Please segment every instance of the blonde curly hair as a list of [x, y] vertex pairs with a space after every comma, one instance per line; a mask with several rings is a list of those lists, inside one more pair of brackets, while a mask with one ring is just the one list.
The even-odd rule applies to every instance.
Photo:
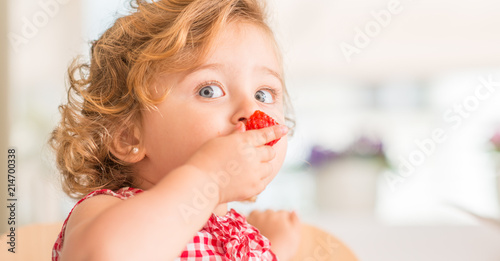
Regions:
[[[115, 190], [135, 183], [131, 165], [118, 159], [109, 151], [114, 137], [133, 126], [140, 126], [141, 118], [141, 110], [150, 109], [163, 100], [168, 91], [160, 97], [154, 96], [150, 87], [159, 72], [177, 72], [191, 69], [203, 62], [215, 37], [224, 26], [233, 21], [244, 21], [257, 25], [270, 35], [274, 42], [279, 60], [282, 60], [272, 32], [266, 22], [263, 4], [257, 0], [165, 0], [153, 2], [142, 0], [136, 0], [130, 3], [135, 12], [120, 18], [97, 40], [92, 43], [89, 64], [76, 57], [68, 69], [69, 83], [67, 103], [59, 106], [61, 117], [60, 123], [53, 131], [49, 142], [55, 152], [64, 192], [73, 198], [80, 198], [95, 190], [104, 188]], [[288, 114], [292, 112], [288, 94], [285, 87], [285, 110]], [[286, 118], [289, 127], [293, 128], [296, 123], [287, 114]]]

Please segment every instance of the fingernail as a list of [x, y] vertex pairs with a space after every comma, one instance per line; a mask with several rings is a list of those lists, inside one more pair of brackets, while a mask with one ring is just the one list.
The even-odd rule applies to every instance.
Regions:
[[237, 126], [236, 124], [236, 129], [241, 132], [245, 131], [244, 123], [242, 122], [238, 122]]
[[283, 125], [280, 127], [280, 129], [283, 134], [287, 134], [289, 130], [289, 128], [287, 126]]

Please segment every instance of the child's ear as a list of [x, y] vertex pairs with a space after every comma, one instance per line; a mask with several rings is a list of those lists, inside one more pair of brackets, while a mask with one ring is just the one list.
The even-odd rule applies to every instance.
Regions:
[[110, 150], [113, 155], [119, 159], [126, 162], [130, 163], [134, 163], [138, 162], [144, 158], [146, 153], [145, 149], [142, 145], [141, 140], [140, 130], [137, 126], [133, 126], [122, 130], [123, 131], [118, 132], [119, 134], [113, 137], [113, 138]]

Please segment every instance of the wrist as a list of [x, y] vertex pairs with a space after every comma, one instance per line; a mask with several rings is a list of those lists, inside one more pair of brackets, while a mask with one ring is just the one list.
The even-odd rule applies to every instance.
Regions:
[[196, 179], [197, 183], [196, 189], [198, 189], [198, 193], [205, 197], [210, 199], [215, 200], [216, 204], [217, 205], [221, 203], [221, 186], [217, 178], [212, 175], [205, 170], [195, 165], [187, 163], [178, 168], [185, 172], [191, 173], [194, 179]]

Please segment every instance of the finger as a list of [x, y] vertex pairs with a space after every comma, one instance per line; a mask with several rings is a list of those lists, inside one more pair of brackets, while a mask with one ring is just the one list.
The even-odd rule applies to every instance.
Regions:
[[263, 212], [268, 215], [275, 213], [273, 212], [276, 212], [272, 209], [267, 209]]
[[281, 209], [281, 210], [278, 211], [279, 214], [283, 216], [287, 216], [291, 213], [289, 211]]
[[240, 121], [240, 122], [237, 123], [235, 127], [235, 132], [244, 132], [246, 131], [246, 127], [244, 123]]
[[280, 138], [284, 136], [288, 133], [288, 127], [284, 125], [275, 125], [273, 126], [264, 128], [257, 130], [248, 131], [247, 133], [252, 136], [252, 145], [257, 146], [261, 146], [265, 144]]
[[255, 217], [255, 216], [260, 214], [260, 211], [258, 210], [253, 210], [248, 216], [248, 218], [252, 218]]
[[276, 151], [273, 147], [269, 146], [262, 146], [257, 148], [256, 147], [257, 154], [260, 156], [261, 162], [266, 162], [270, 161], [276, 157]]
[[271, 182], [274, 177], [273, 172], [273, 166], [271, 163], [267, 162], [268, 163], [262, 163], [262, 169], [261, 167], [262, 172], [261, 176], [262, 175], [260, 180], [264, 182], [266, 185], [266, 186]]
[[247, 221], [250, 223], [259, 223], [265, 216], [262, 215], [265, 213], [260, 210], [253, 210], [248, 216]]
[[296, 212], [294, 211], [292, 211], [290, 215], [290, 218], [291, 222], [296, 223], [294, 222], [299, 222], [299, 218]]
[[273, 171], [273, 164], [272, 164], [269, 162], [264, 162], [262, 163], [261, 172], [262, 172], [260, 180], [266, 180], [266, 187], [269, 181], [270, 183], [273, 178], [274, 178]]
[[246, 128], [244, 123], [240, 121], [234, 126], [234, 128], [233, 133], [244, 132], [246, 131]]
[[256, 202], [257, 198], [257, 195], [256, 195], [254, 196], [253, 196], [245, 200], [247, 202], [254, 202], [252, 203]]

